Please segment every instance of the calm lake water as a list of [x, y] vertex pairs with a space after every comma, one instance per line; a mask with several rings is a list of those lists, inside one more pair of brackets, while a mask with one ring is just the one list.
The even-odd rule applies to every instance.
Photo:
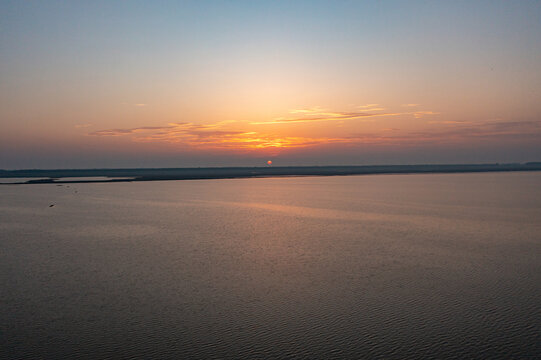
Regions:
[[0, 359], [29, 359], [268, 358], [541, 358], [541, 172], [509, 173], [405, 175], [141, 182], [135, 183], [0, 186]]

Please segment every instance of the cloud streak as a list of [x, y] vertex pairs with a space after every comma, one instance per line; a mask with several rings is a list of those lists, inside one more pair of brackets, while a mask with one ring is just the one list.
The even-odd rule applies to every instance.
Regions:
[[202, 124], [184, 123], [171, 123], [166, 126], [148, 126], [124, 129], [114, 129], [97, 131], [88, 134], [94, 136], [131, 136], [135, 142], [154, 142], [175, 144], [179, 146], [205, 150], [258, 151], [284, 149], [290, 149], [328, 145], [357, 146], [365, 145], [388, 146], [404, 145], [409, 146], [433, 144], [444, 144], [477, 141], [492, 141], [537, 139], [541, 134], [541, 121], [531, 121], [515, 122], [508, 122], [482, 122], [474, 124], [470, 123], [450, 122], [444, 127], [425, 131], [409, 131], [393, 128], [385, 128], [378, 132], [362, 133], [345, 136], [311, 137], [305, 136], [286, 136], [272, 133], [226, 129], [229, 123]]
[[146, 103], [133, 103], [123, 102], [120, 104], [124, 105], [128, 105], [136, 107], [145, 107], [150, 105]]
[[172, 129], [177, 125], [173, 124], [168, 126], [149, 126], [133, 128], [123, 129], [117, 129], [101, 130], [92, 132], [87, 135], [95, 136], [119, 136], [136, 133], [137, 132], [142, 132], [148, 130], [159, 130]]
[[[386, 110], [377, 104], [370, 104], [358, 106], [356, 107], [364, 110], [362, 111], [346, 112], [336, 112], [330, 111], [317, 107], [316, 108], [300, 109], [291, 110], [290, 114], [296, 115], [292, 117], [283, 117], [277, 118], [271, 121], [252, 122], [249, 124], [256, 125], [285, 124], [296, 123], [331, 121], [333, 121], [360, 119], [367, 120], [376, 117], [387, 117], [405, 115], [412, 115], [417, 119], [427, 115], [436, 115], [440, 113], [429, 111], [399, 112], [376, 112]], [[408, 106], [417, 106], [417, 104], [408, 104]]]
[[121, 136], [131, 136], [135, 142], [158, 142], [176, 144], [195, 148], [237, 150], [254, 150], [307, 147], [327, 143], [347, 143], [353, 140], [349, 138], [333, 137], [318, 137], [286, 136], [270, 133], [265, 133], [253, 131], [229, 130], [222, 127], [229, 126], [228, 121], [206, 125], [189, 123], [171, 123], [166, 126], [147, 126], [123, 129], [114, 129], [102, 130], [89, 133], [90, 136], [108, 137]]
[[[233, 121], [224, 121], [207, 124], [198, 124], [187, 122], [170, 123], [162, 126], [144, 126], [129, 128], [117, 128], [90, 132], [86, 135], [100, 137], [112, 137], [123, 136], [131, 138], [134, 142], [155, 143], [168, 143], [183, 148], [210, 150], [249, 151], [262, 151], [268, 149], [289, 149], [330, 145], [350, 146], [373, 145], [411, 145], [477, 142], [478, 141], [500, 141], [531, 140], [541, 137], [541, 121], [486, 121], [472, 122], [449, 120], [427, 121], [431, 125], [420, 131], [408, 130], [404, 128], [395, 128], [383, 127], [379, 130], [366, 133], [349, 134], [345, 136], [334, 135], [330, 136], [320, 136], [286, 135], [269, 130], [265, 127], [255, 126], [269, 123], [253, 123]], [[286, 123], [339, 120], [408, 114], [416, 118], [437, 114], [431, 111], [421, 111], [402, 113], [333, 112], [318, 108], [293, 110], [291, 114], [302, 114], [300, 118], [282, 118], [273, 120]], [[333, 131], [336, 135], [338, 127]]]
[[402, 113], [378, 113], [374, 114], [361, 112], [351, 112], [347, 113], [345, 112], [343, 113], [321, 113], [322, 116], [290, 118], [277, 118], [272, 121], [260, 122], [252, 122], [249, 124], [256, 125], [283, 124], [288, 123], [320, 122], [323, 121], [335, 121], [352, 119], [369, 118], [385, 116], [393, 116], [402, 115]]

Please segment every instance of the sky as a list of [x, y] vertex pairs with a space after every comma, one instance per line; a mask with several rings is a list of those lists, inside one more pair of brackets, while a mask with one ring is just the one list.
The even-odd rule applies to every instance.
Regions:
[[50, 168], [265, 166], [270, 159], [274, 166], [528, 162], [541, 160], [541, 1], [224, 1], [0, 1], [0, 169]]

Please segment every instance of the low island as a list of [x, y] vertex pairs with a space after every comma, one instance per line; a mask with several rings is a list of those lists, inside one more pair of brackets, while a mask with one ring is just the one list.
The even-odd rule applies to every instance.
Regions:
[[461, 164], [439, 165], [377, 165], [355, 166], [298, 166], [276, 167], [272, 166], [262, 167], [219, 167], [197, 168], [140, 168], [118, 169], [55, 169], [51, 170], [39, 169], [15, 170], [0, 170], [0, 178], [22, 179], [19, 181], [12, 181], [3, 185], [56, 183], [121, 182], [148, 181], [220, 179], [243, 178], [271, 177], [306, 176], [334, 176], [357, 175], [384, 174], [448, 173], [491, 172], [524, 171], [541, 171], [541, 162], [527, 162], [529, 163], [491, 164]]

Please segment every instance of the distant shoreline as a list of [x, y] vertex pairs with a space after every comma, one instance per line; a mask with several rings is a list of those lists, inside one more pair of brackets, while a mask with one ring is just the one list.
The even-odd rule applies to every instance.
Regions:
[[[444, 165], [378, 165], [356, 166], [302, 166], [280, 167], [240, 167], [208, 168], [152, 168], [130, 169], [70, 169], [40, 170], [36, 169], [26, 170], [0, 170], [0, 178], [16, 178], [29, 179], [24, 181], [7, 183], [0, 183], [2, 185], [41, 184], [102, 183], [177, 180], [195, 180], [280, 177], [309, 176], [337, 176], [387, 174], [415, 174], [448, 173], [498, 172], [521, 171], [541, 171], [541, 162], [530, 162], [521, 164], [466, 164]], [[94, 177], [102, 179], [88, 180]]]

